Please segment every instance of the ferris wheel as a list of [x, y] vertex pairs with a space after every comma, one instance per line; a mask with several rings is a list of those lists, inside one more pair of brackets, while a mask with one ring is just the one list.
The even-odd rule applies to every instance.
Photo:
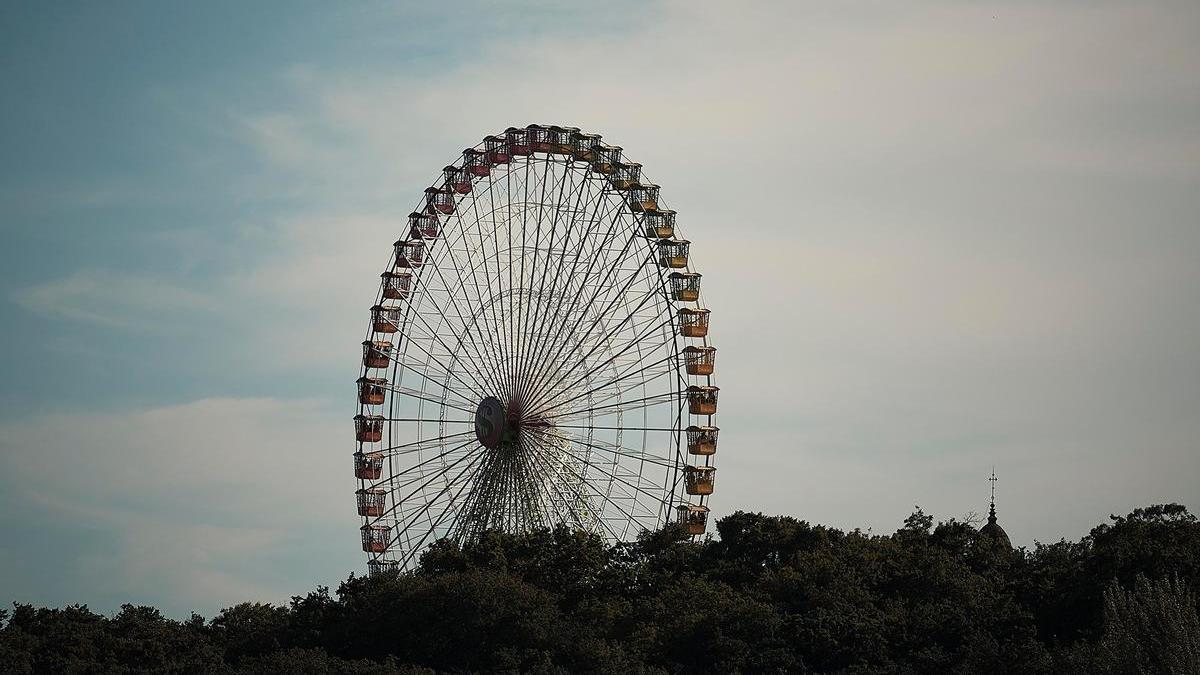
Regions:
[[717, 388], [713, 379], [716, 348], [708, 344], [709, 310], [703, 307], [699, 273], [690, 265], [690, 242], [680, 237], [674, 212], [623, 149], [572, 127], [531, 125], [488, 136], [460, 156], [424, 194], [389, 255], [363, 344], [354, 458], [362, 541], [370, 573], [411, 566], [426, 545], [443, 537], [466, 542], [491, 529], [517, 533], [563, 524], [617, 542], [675, 520], [692, 536], [705, 533], [715, 474]]

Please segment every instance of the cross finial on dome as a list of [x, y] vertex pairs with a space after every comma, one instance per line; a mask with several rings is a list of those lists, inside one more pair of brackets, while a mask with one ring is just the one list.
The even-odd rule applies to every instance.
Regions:
[[980, 535], [985, 536], [994, 540], [1006, 549], [1011, 549], [1011, 543], [1003, 528], [998, 524], [995, 509], [995, 484], [997, 479], [993, 465], [991, 474], [988, 479], [991, 484], [991, 496], [989, 508], [989, 515], [987, 523], [980, 530]]
[[993, 465], [991, 475], [988, 480], [991, 484], [991, 493], [989, 511], [989, 522], [994, 523], [996, 522], [995, 507], [995, 484], [997, 480], [994, 467]]

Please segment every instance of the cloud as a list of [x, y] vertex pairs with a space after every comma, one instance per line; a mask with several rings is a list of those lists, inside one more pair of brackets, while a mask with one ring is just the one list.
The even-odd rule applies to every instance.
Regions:
[[10, 297], [22, 308], [43, 316], [99, 324], [120, 329], [161, 331], [169, 330], [174, 320], [193, 312], [214, 312], [219, 307], [216, 299], [202, 292], [175, 285], [158, 278], [135, 276], [112, 270], [78, 270], [65, 277], [15, 290]]
[[[305, 269], [342, 270], [325, 290], [344, 300], [325, 327], [365, 321], [366, 287], [356, 283], [365, 239], [385, 253], [393, 232], [384, 213], [399, 215], [458, 149], [510, 124], [562, 121], [606, 134], [661, 183], [704, 272], [723, 391], [721, 489], [713, 504], [817, 515], [832, 523], [888, 526], [918, 499], [942, 512], [980, 511], [992, 462], [1017, 491], [1069, 486], [1071, 507], [1047, 516], [1048, 494], [1012, 505], [1010, 530], [1019, 542], [1081, 533], [1103, 514], [1157, 499], [1194, 500], [1199, 494], [1177, 480], [1178, 461], [1198, 471], [1179, 401], [1195, 402], [1200, 318], [1190, 300], [1200, 288], [1193, 260], [1200, 238], [1177, 219], [1195, 200], [1138, 184], [1196, 185], [1197, 118], [1169, 111], [1200, 110], [1194, 67], [1200, 50], [1177, 16], [1149, 7], [946, 6], [831, 10], [796, 4], [743, 8], [675, 3], [627, 33], [563, 37], [550, 31], [522, 40], [480, 40], [481, 58], [446, 67], [398, 72], [304, 63], [287, 70], [288, 106], [251, 113], [246, 136], [278, 168], [315, 187], [316, 204], [359, 202], [375, 224], [335, 209], [336, 216], [365, 226], [334, 243], [312, 214], [279, 223], [288, 241], [320, 241], [319, 250], [294, 257]], [[1127, 32], [1154, 37], [1137, 50], [1123, 48]], [[285, 257], [265, 269], [290, 269]], [[1146, 453], [1164, 463], [1147, 469]]]
[[[782, 512], [846, 527], [895, 528], [915, 502], [940, 516], [984, 511], [988, 473], [998, 467], [1001, 520], [1016, 542], [1078, 536], [1109, 513], [1168, 499], [1196, 505], [1200, 398], [1200, 43], [1193, 39], [1196, 6], [1010, 4], [833, 7], [792, 3], [656, 3], [599, 25], [571, 15], [465, 11], [460, 24], [438, 25], [470, 50], [444, 49], [411, 59], [390, 50], [407, 39], [435, 45], [441, 36], [396, 10], [412, 34], [374, 14], [355, 45], [376, 44], [353, 59], [320, 58], [308, 50], [272, 64], [275, 77], [253, 81], [260, 94], [212, 99], [188, 83], [154, 92], [186, 132], [172, 137], [194, 165], [217, 177], [211, 220], [146, 236], [155, 252], [187, 269], [187, 283], [162, 283], [161, 274], [88, 268], [15, 292], [21, 306], [49, 317], [150, 331], [159, 317], [194, 311], [222, 319], [222, 332], [181, 336], [181, 348], [226, 339], [202, 381], [179, 384], [186, 402], [188, 387], [222, 392], [227, 371], [252, 372], [259, 387], [285, 387], [306, 377], [343, 382], [349, 400], [357, 353], [381, 271], [408, 212], [445, 163], [487, 133], [532, 122], [563, 122], [605, 134], [661, 184], [704, 276], [722, 387], [717, 515], [737, 508]], [[130, 413], [68, 415], [10, 424], [3, 431], [6, 496], [32, 521], [58, 532], [111, 534], [114, 544], [61, 554], [0, 555], [0, 566], [58, 558], [48, 569], [115, 579], [103, 586], [110, 595], [184, 588], [180, 605], [275, 597], [330, 579], [357, 560], [345, 474], [346, 421], [320, 403], [278, 399], [214, 399]], [[87, 584], [61, 590], [62, 601], [88, 598]], [[293, 395], [331, 394], [310, 384]]]
[[[348, 415], [333, 415], [317, 401], [262, 399], [206, 399], [187, 404], [125, 413], [53, 415], [0, 428], [0, 472], [5, 504], [6, 548], [25, 552], [17, 560], [0, 561], [6, 586], [29, 574], [52, 585], [2, 588], [4, 598], [56, 603], [87, 602], [106, 609], [123, 600], [160, 604], [180, 615], [190, 608], [208, 612], [244, 600], [281, 601], [320, 582], [335, 583], [359, 563], [350, 460], [351, 447]], [[85, 544], [95, 534], [101, 535], [104, 544]]]

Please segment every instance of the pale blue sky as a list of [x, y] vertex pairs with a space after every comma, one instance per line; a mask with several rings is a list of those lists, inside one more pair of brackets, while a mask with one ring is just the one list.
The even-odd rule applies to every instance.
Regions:
[[176, 616], [251, 599], [278, 600], [361, 569], [349, 463], [357, 350], [382, 263], [408, 211], [439, 168], [487, 133], [532, 122], [573, 124], [622, 144], [662, 185], [703, 268], [720, 359], [723, 443], [715, 511], [764, 510], [844, 526], [894, 530], [915, 503], [942, 518], [986, 510], [987, 472], [997, 465], [1001, 519], [1016, 543], [1080, 536], [1107, 514], [1162, 500], [1200, 506], [1200, 12], [1194, 3], [867, 3], [835, 8], [824, 3], [459, 3], [437, 8], [405, 3], [145, 3], [0, 7], [0, 321], [0, 601], [85, 602], [106, 611], [125, 601], [157, 604]]

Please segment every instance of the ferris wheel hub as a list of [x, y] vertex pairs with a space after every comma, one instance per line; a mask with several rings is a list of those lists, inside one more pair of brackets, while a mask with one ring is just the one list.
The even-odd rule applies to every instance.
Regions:
[[475, 421], [475, 431], [478, 439], [481, 444], [491, 449], [497, 448], [504, 439], [509, 426], [504, 405], [498, 398], [490, 396], [485, 398], [480, 402], [476, 412]]
[[494, 396], [488, 396], [482, 400], [477, 408], [475, 419], [475, 430], [477, 438], [482, 445], [490, 449], [496, 449], [502, 446], [514, 447], [518, 444], [522, 428], [553, 429], [553, 424], [539, 416], [529, 416], [525, 414], [519, 401], [510, 401], [507, 405]]

